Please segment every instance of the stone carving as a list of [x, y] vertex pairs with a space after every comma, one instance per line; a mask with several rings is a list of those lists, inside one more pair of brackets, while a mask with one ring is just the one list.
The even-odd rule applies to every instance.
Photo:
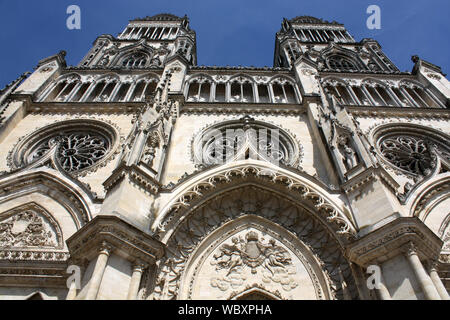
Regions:
[[244, 118], [237, 121], [230, 121], [228, 124], [224, 123], [206, 128], [197, 134], [192, 142], [191, 153], [193, 160], [197, 166], [205, 167], [217, 164], [221, 164], [250, 158], [269, 162], [276, 165], [280, 164], [293, 167], [300, 167], [302, 156], [302, 147], [294, 137], [278, 127], [276, 127], [256, 121], [252, 118]]
[[157, 131], [153, 131], [150, 135], [148, 139], [147, 143], [143, 156], [142, 160], [150, 167], [152, 167], [154, 158], [156, 153], [156, 149], [160, 146], [160, 138]]
[[396, 135], [380, 139], [379, 145], [379, 149], [383, 157], [392, 165], [402, 170], [402, 171], [413, 175], [426, 176], [430, 174], [434, 168], [436, 164], [434, 160], [437, 152], [450, 161], [450, 150], [445, 146], [424, 137], [408, 135]]
[[99, 65], [102, 66], [107, 66], [110, 61], [110, 59], [108, 55], [106, 55], [99, 61]]
[[301, 68], [301, 72], [303, 75], [310, 76], [315, 75], [316, 73], [315, 71], [311, 69], [303, 68], [302, 70]]
[[340, 137], [338, 140], [339, 148], [345, 168], [349, 170], [353, 169], [358, 163], [358, 159], [355, 151], [351, 145], [350, 144], [347, 137]]
[[251, 269], [251, 274], [256, 274], [258, 269], [262, 269], [262, 278], [264, 282], [271, 282], [280, 283], [284, 290], [289, 291], [297, 287], [298, 283], [295, 280], [296, 271], [292, 264], [292, 261], [289, 252], [281, 246], [277, 245], [274, 239], [270, 239], [268, 243], [264, 243], [259, 239], [259, 235], [255, 231], [251, 231], [246, 234], [245, 239], [234, 237], [232, 239], [232, 244], [225, 243], [219, 248], [219, 252], [214, 255], [214, 260], [210, 263], [216, 266], [216, 271], [226, 270], [226, 275], [219, 277], [215, 277], [211, 279], [211, 286], [219, 289], [225, 291], [231, 287], [235, 289], [244, 284], [246, 277], [243, 273], [243, 268], [247, 267]]
[[444, 242], [442, 249], [443, 250], [441, 251], [450, 252], [450, 230], [448, 230], [443, 237], [442, 241]]
[[40, 69], [41, 74], [42, 73], [46, 73], [51, 71], [55, 69], [51, 66], [46, 66]]
[[[260, 216], [273, 222], [285, 228], [294, 234], [305, 243], [318, 258], [325, 273], [330, 279], [332, 294], [338, 299], [341, 294], [340, 281], [337, 269], [339, 265], [348, 283], [353, 283], [349, 267], [342, 255], [337, 242], [318, 220], [312, 218], [305, 209], [292, 205], [283, 205], [283, 201], [274, 194], [255, 187], [248, 187], [244, 189], [240, 188], [221, 196], [217, 196], [210, 203], [200, 206], [195, 214], [183, 219], [181, 224], [177, 226], [174, 233], [167, 242], [167, 257], [160, 263], [153, 299], [177, 299], [181, 276], [185, 270], [188, 259], [203, 239], [226, 223], [233, 220], [251, 215]], [[229, 280], [228, 285], [232, 287], [240, 285], [245, 280], [234, 271], [238, 268], [247, 267], [246, 263], [255, 266], [262, 260], [273, 270], [277, 269], [274, 275], [265, 267], [263, 267], [263, 277], [268, 281], [286, 281], [290, 276], [291, 271], [288, 258], [282, 250], [278, 251], [274, 248], [270, 249], [260, 249], [266, 246], [270, 248], [271, 242], [257, 249], [249, 247], [247, 252], [252, 252], [253, 258], [244, 261], [243, 257], [247, 257], [246, 248], [249, 238], [242, 243], [239, 239], [230, 246], [236, 245], [241, 251], [228, 249], [227, 254], [230, 260], [227, 265], [224, 259], [222, 265], [225, 270], [231, 271], [227, 278], [218, 280], [213, 285], [224, 288], [224, 280]], [[284, 285], [293, 287], [293, 281]], [[284, 276], [278, 278], [277, 274]], [[323, 295], [319, 291], [318, 295]]]
[[36, 212], [32, 210], [26, 210], [7, 219], [0, 223], [0, 247], [42, 247], [40, 246], [49, 247], [56, 247], [57, 245], [54, 234], [44, 222], [43, 218]]
[[96, 133], [73, 132], [71, 133], [60, 133], [59, 135], [45, 139], [44, 141], [40, 142], [38, 146], [29, 157], [30, 163], [40, 158], [56, 146], [56, 156], [61, 166], [64, 170], [69, 172], [81, 170], [91, 166], [102, 159], [108, 152], [109, 146], [107, 139]]
[[431, 79], [440, 80], [441, 78], [440, 76], [432, 73], [428, 73], [427, 76], [428, 77]]
[[156, 55], [151, 59], [150, 64], [152, 66], [160, 67], [162, 65], [161, 58], [158, 56]]

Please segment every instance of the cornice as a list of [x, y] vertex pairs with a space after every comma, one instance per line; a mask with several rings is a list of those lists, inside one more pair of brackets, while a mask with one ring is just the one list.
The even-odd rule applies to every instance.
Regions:
[[[92, 70], [105, 72], [122, 71], [153, 71], [158, 70], [162, 72], [164, 68], [157, 66], [148, 66], [144, 68], [125, 68], [121, 66], [114, 66], [105, 68], [104, 66], [70, 66], [66, 68], [63, 69], [68, 71], [77, 70]], [[122, 42], [126, 42], [123, 39]]]
[[86, 259], [90, 260], [95, 258], [103, 244], [107, 243], [111, 251], [131, 261], [138, 259], [149, 264], [153, 264], [164, 255], [165, 245], [144, 232], [115, 216], [109, 215], [99, 215], [92, 220], [68, 239], [67, 244], [72, 258], [82, 260]]
[[225, 103], [221, 102], [213, 103], [186, 102], [180, 109], [180, 113], [205, 114], [255, 114], [278, 115], [297, 115], [305, 113], [306, 109], [300, 104], [264, 104], [252, 103], [248, 104], [238, 103]]
[[54, 287], [67, 289], [66, 284], [66, 278], [71, 275], [66, 272], [67, 266], [67, 262], [57, 262], [53, 261], [45, 262], [26, 261], [24, 262], [13, 262], [15, 263], [7, 262], [0, 262], [0, 282], [2, 286], [11, 286], [18, 287], [16, 286], [39, 287]]
[[139, 21], [166, 21], [170, 22], [171, 21], [175, 21], [179, 22], [184, 20], [187, 19], [188, 21], [188, 17], [186, 15], [183, 17], [179, 17], [170, 13], [162, 13], [152, 16], [147, 16], [143, 18], [136, 18], [132, 20], [130, 20], [130, 22]]
[[34, 113], [58, 113], [77, 114], [81, 113], [100, 114], [106, 113], [125, 114], [134, 114], [139, 111], [141, 107], [145, 105], [145, 101], [140, 102], [32, 102], [27, 105], [27, 112]]
[[37, 250], [28, 250], [26, 249], [20, 250], [13, 248], [2, 248], [0, 251], [0, 261], [4, 260], [13, 261], [65, 261], [69, 259], [69, 253], [64, 251], [59, 251]]
[[367, 117], [381, 117], [379, 118], [388, 117], [410, 118], [425, 119], [450, 119], [450, 110], [441, 108], [415, 108], [393, 107], [378, 107], [356, 106], [346, 106], [347, 110], [354, 116]]
[[347, 75], [352, 76], [360, 74], [365, 76], [369, 74], [370, 75], [390, 75], [394, 76], [396, 75], [409, 76], [413, 75], [409, 72], [393, 71], [386, 71], [380, 70], [382, 71], [364, 70], [358, 70], [341, 72], [328, 70], [327, 69], [323, 69], [319, 71], [320, 76], [336, 75], [341, 76], [345, 76]]
[[401, 217], [379, 228], [349, 245], [346, 248], [348, 258], [359, 265], [366, 267], [371, 264], [382, 263], [392, 258], [405, 252], [405, 248], [409, 243], [413, 243], [417, 249], [419, 257], [426, 260], [430, 259], [434, 260], [438, 258], [443, 243], [440, 238], [436, 235], [421, 221], [415, 217]]
[[199, 66], [191, 66], [190, 69], [193, 70], [221, 70], [225, 71], [232, 70], [238, 70], [243, 71], [241, 70], [256, 71], [283, 71], [290, 72], [291, 70], [290, 68], [270, 67], [266, 66], [264, 67], [242, 66], [206, 66], [203, 65]]
[[61, 51], [57, 53], [57, 54], [43, 59], [39, 61], [37, 67], [36, 65], [36, 69], [37, 69], [41, 66], [55, 59], [57, 60], [57, 61], [63, 68], [66, 67], [66, 60], [65, 62], [66, 51], [62, 50]]
[[395, 193], [400, 186], [383, 168], [379, 167], [378, 168], [370, 167], [365, 170], [351, 179], [344, 183], [341, 187], [346, 193], [350, 193], [357, 189], [359, 189], [371, 181], [379, 179], [381, 180]]
[[125, 179], [136, 184], [141, 188], [151, 194], [158, 194], [160, 190], [161, 186], [159, 182], [150, 176], [144, 171], [136, 165], [128, 166], [124, 164], [115, 169], [111, 175], [103, 184], [106, 190], [108, 191], [115, 187], [117, 184]]

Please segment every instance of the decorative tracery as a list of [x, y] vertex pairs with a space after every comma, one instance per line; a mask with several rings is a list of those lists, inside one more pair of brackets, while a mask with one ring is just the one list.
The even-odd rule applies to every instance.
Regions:
[[139, 53], [133, 53], [125, 57], [122, 62], [122, 66], [128, 68], [142, 68], [146, 66], [148, 59], [147, 55], [143, 53], [137, 52]]
[[103, 162], [113, 151], [117, 142], [117, 132], [112, 128], [97, 121], [87, 120], [83, 122], [75, 120], [58, 123], [39, 130], [22, 139], [11, 153], [10, 165], [14, 168], [18, 168], [31, 165], [42, 165], [50, 161], [58, 168], [70, 173], [77, 173], [93, 167]]
[[327, 59], [327, 61], [329, 68], [333, 70], [346, 71], [357, 71], [358, 69], [356, 65], [351, 61], [347, 58], [337, 55], [333, 55]]
[[90, 167], [102, 159], [108, 152], [109, 144], [106, 138], [96, 133], [70, 132], [56, 135], [48, 138], [40, 142], [28, 158], [29, 162], [32, 162], [40, 158], [55, 147], [56, 149], [56, 157], [59, 163], [64, 170], [70, 172], [81, 170]]
[[285, 77], [276, 77], [271, 79], [265, 76], [253, 77], [245, 75], [229, 76], [218, 75], [213, 77], [206, 75], [194, 75], [189, 78], [185, 89], [185, 93], [187, 102], [224, 102], [237, 103], [241, 102], [246, 103], [266, 103], [289, 104], [296, 104], [299, 100], [299, 95], [294, 81]]
[[379, 133], [376, 138], [378, 150], [383, 159], [403, 173], [415, 176], [426, 176], [430, 174], [436, 166], [436, 160], [437, 156], [450, 161], [450, 148], [448, 142], [445, 138], [431, 132], [426, 132], [420, 129], [414, 130], [411, 128], [398, 128], [389, 132], [389, 130], [380, 130], [384, 133]]
[[226, 163], [232, 161], [250, 159], [266, 161], [277, 164], [289, 165], [290, 166], [298, 165], [300, 156], [300, 152], [296, 143], [288, 134], [283, 131], [256, 121], [249, 116], [238, 121], [234, 121], [210, 128], [199, 133], [194, 140], [193, 149], [194, 160], [197, 165], [206, 166]]

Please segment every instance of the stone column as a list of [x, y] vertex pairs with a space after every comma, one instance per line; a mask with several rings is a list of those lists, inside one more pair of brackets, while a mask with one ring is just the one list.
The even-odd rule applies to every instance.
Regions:
[[430, 266], [429, 273], [432, 281], [436, 288], [442, 300], [450, 300], [450, 297], [438, 274], [436, 267], [437, 263], [437, 261], [431, 261]]
[[90, 280], [89, 287], [88, 291], [86, 295], [86, 300], [95, 300], [97, 296], [103, 276], [107, 263], [110, 254], [112, 249], [112, 246], [105, 242], [103, 242], [100, 248], [98, 256], [94, 270]]
[[339, 268], [338, 271], [341, 283], [342, 290], [343, 294], [344, 300], [352, 300], [351, 294], [350, 293], [348, 289], [348, 286], [342, 273], [341, 268]]
[[385, 281], [380, 267], [380, 283], [377, 289], [376, 290], [377, 294], [381, 300], [392, 300], [392, 298], [386, 286], [385, 285]]
[[70, 285], [70, 287], [67, 296], [66, 295], [66, 300], [75, 300], [75, 299], [77, 295], [76, 281], [72, 281]]
[[133, 270], [131, 279], [128, 293], [127, 298], [127, 300], [133, 300], [137, 299], [137, 296], [139, 289], [143, 272], [145, 268], [144, 264], [140, 262], [136, 262], [133, 267]]
[[423, 292], [427, 300], [442, 300], [429, 276], [427, 275], [426, 271], [421, 262], [417, 254], [416, 249], [412, 243], [410, 243], [407, 248], [406, 256], [408, 261]]

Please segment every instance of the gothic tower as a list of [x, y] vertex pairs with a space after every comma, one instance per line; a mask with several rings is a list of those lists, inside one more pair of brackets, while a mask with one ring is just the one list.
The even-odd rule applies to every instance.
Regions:
[[[197, 66], [196, 37], [187, 17], [161, 14], [132, 20], [118, 36], [100, 35], [78, 66], [67, 66], [64, 51], [40, 61], [33, 73], [24, 74], [0, 92], [0, 298], [5, 299], [312, 299], [413, 299], [448, 300], [450, 261], [449, 167], [450, 163], [450, 84], [440, 68], [414, 55], [412, 72], [400, 72], [374, 39], [355, 40], [342, 24], [305, 16], [284, 20], [276, 36], [273, 68]], [[372, 272], [376, 283], [368, 283]]]

